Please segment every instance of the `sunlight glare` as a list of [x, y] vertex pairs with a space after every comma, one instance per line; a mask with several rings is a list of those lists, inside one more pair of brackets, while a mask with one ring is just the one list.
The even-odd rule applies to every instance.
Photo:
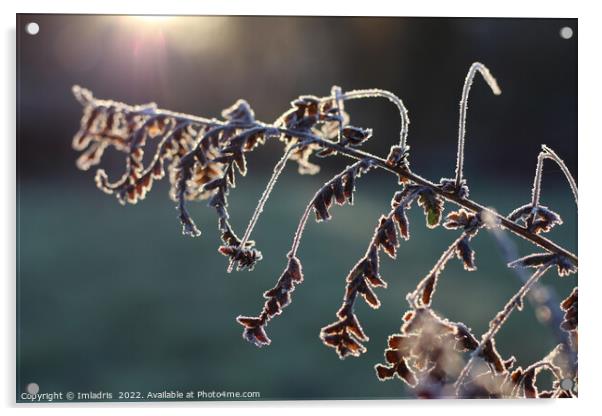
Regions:
[[162, 23], [169, 20], [174, 18], [172, 16], [158, 15], [140, 15], [138, 16], [130, 16], [133, 18], [140, 21], [152, 24], [158, 23]]

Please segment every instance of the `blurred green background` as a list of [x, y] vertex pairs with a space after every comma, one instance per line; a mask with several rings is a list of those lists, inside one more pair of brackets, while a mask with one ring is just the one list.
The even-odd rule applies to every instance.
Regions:
[[[79, 123], [80, 109], [68, 92], [74, 82], [92, 88], [99, 96], [138, 102], [153, 100], [170, 109], [212, 116], [240, 96], [248, 99], [261, 120], [269, 121], [287, 108], [289, 100], [302, 93], [326, 94], [333, 82], [347, 88], [382, 87], [401, 95], [411, 112], [412, 169], [434, 180], [453, 174], [458, 99], [466, 70], [473, 60], [482, 60], [499, 80], [504, 94], [493, 98], [478, 78], [474, 86], [468, 120], [466, 174], [471, 186], [471, 197], [504, 213], [528, 202], [539, 144], [544, 142], [559, 152], [576, 174], [576, 39], [561, 39], [557, 31], [569, 24], [576, 34], [576, 19], [220, 18], [189, 17], [157, 20], [118, 16], [19, 15], [18, 190], [18, 299], [17, 394], [31, 381], [40, 384], [40, 391], [129, 391], [196, 390], [259, 391], [262, 399], [411, 398], [401, 381], [378, 382], [372, 366], [381, 361], [387, 335], [399, 330], [407, 293], [427, 273], [456, 234], [442, 229], [426, 230], [421, 210], [411, 210], [411, 241], [403, 242], [395, 262], [382, 254], [382, 274], [390, 287], [376, 291], [383, 305], [375, 311], [358, 301], [358, 315], [370, 339], [364, 356], [340, 361], [332, 349], [323, 346], [318, 336], [321, 327], [333, 321], [343, 295], [346, 274], [364, 252], [380, 215], [388, 212], [391, 197], [398, 188], [394, 176], [376, 170], [358, 181], [355, 206], [334, 207], [331, 222], [308, 225], [299, 253], [306, 280], [293, 294], [293, 303], [267, 327], [273, 345], [259, 350], [242, 339], [236, 315], [255, 315], [262, 307], [262, 292], [272, 287], [285, 265], [285, 257], [300, 215], [317, 188], [349, 161], [324, 159], [322, 172], [314, 177], [298, 176], [292, 163], [279, 181], [253, 236], [264, 256], [253, 272], [226, 273], [226, 259], [215, 251], [219, 243], [214, 212], [202, 202], [191, 205], [191, 213], [204, 234], [196, 240], [182, 236], [166, 183], [157, 183], [142, 204], [124, 207], [94, 187], [93, 172], [77, 172], [69, 142]], [[478, 271], [465, 273], [458, 261], [450, 262], [440, 281], [433, 306], [448, 318], [467, 323], [478, 335], [486, 330], [489, 321], [521, 284], [506, 267], [492, 236], [483, 232], [474, 241]], [[514, 314], [496, 339], [503, 356], [516, 355], [521, 366], [541, 358], [556, 344], [553, 330], [537, 320], [531, 306]], [[242, 232], [282, 150], [280, 143], [270, 143], [249, 156], [249, 173], [230, 195], [230, 211], [235, 229]], [[565, 223], [548, 235], [569, 250], [577, 251], [577, 212], [560, 170], [546, 164], [542, 202], [561, 214]], [[368, 149], [383, 155], [394, 140], [399, 119], [387, 102], [350, 103], [352, 123], [376, 129]], [[576, 283], [576, 277], [562, 278], [551, 272], [542, 280], [564, 298]], [[123, 161], [108, 153], [106, 163], [113, 178], [121, 173]], [[37, 38], [22, 34], [22, 25], [35, 19], [42, 28]], [[535, 251], [530, 243], [514, 238], [522, 255]], [[154, 43], [162, 33], [163, 53]]]

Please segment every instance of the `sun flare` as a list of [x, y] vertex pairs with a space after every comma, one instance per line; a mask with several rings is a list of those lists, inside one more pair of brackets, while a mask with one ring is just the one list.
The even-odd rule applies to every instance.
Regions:
[[158, 15], [138, 15], [136, 16], [131, 16], [132, 18], [137, 20], [140, 21], [148, 23], [162, 23], [174, 18], [172, 16]]

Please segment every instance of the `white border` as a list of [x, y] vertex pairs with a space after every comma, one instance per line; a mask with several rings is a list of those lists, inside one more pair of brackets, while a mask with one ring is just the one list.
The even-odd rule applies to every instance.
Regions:
[[276, 411], [294, 415], [323, 409], [329, 412], [356, 414], [375, 410], [385, 412], [408, 412], [458, 414], [469, 412], [485, 412], [496, 415], [526, 411], [544, 412], [548, 415], [589, 413], [600, 393], [601, 361], [600, 311], [597, 307], [600, 303], [602, 274], [596, 270], [597, 251], [602, 245], [595, 236], [599, 232], [600, 205], [597, 158], [600, 153], [600, 120], [602, 115], [600, 79], [600, 52], [602, 17], [595, 7], [595, 2], [506, 0], [502, 2], [474, 1], [425, 1], [399, 2], [375, 0], [360, 2], [334, 0], [272, 1], [227, 1], [173, 0], [168, 2], [151, 0], [139, 1], [107, 0], [92, 2], [76, 2], [65, 0], [42, 1], [22, 0], [18, 2], [4, 2], [1, 17], [3, 28], [3, 58], [0, 66], [3, 96], [1, 101], [0, 122], [5, 132], [1, 140], [2, 171], [0, 175], [1, 191], [5, 201], [0, 205], [3, 233], [1, 255], [3, 264], [2, 339], [0, 346], [4, 373], [1, 378], [1, 405], [15, 412], [15, 335], [15, 59], [15, 13], [42, 13], [179, 14], [255, 14], [373, 16], [378, 15], [407, 16], [541, 17], [578, 17], [579, 61], [579, 177], [581, 206], [579, 234], [581, 315], [580, 348], [580, 398], [576, 400], [542, 401], [438, 401], [427, 402], [409, 401], [379, 401], [220, 403], [128, 404], [46, 405], [33, 408], [19, 405], [18, 411], [28, 413], [40, 408], [50, 414], [79, 413], [83, 410], [95, 414], [135, 412], [147, 415], [164, 414], [173, 410], [198, 413], [208, 411], [212, 414], [240, 412], [243, 408], [245, 414], [263, 414]]

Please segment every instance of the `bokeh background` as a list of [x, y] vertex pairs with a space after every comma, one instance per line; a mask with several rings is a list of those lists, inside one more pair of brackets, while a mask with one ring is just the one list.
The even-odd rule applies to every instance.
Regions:
[[[488, 65], [504, 92], [495, 98], [477, 75], [469, 105], [465, 172], [474, 198], [505, 213], [529, 201], [536, 158], [541, 142], [553, 147], [577, 174], [577, 19], [241, 17], [155, 17], [72, 15], [18, 15], [18, 106], [18, 297], [17, 394], [33, 381], [44, 391], [130, 391], [195, 390], [260, 391], [262, 399], [343, 399], [412, 397], [400, 381], [378, 382], [372, 366], [381, 361], [388, 334], [398, 331], [405, 308], [404, 296], [429, 270], [456, 234], [442, 229], [426, 230], [421, 212], [412, 211], [412, 240], [402, 243], [396, 262], [382, 255], [383, 275], [390, 287], [377, 293], [384, 305], [376, 312], [360, 302], [357, 314], [371, 339], [365, 356], [341, 360], [317, 338], [321, 327], [333, 321], [343, 294], [345, 275], [365, 250], [379, 215], [386, 212], [397, 186], [394, 176], [375, 171], [358, 182], [355, 206], [334, 207], [332, 222], [308, 225], [300, 253], [307, 281], [294, 292], [294, 302], [268, 328], [273, 345], [260, 350], [242, 340], [237, 314], [255, 314], [262, 306], [262, 292], [272, 286], [281, 272], [294, 229], [307, 202], [320, 185], [349, 162], [343, 159], [321, 161], [323, 171], [315, 177], [299, 176], [293, 163], [286, 169], [253, 235], [265, 257], [252, 272], [226, 274], [226, 259], [215, 251], [219, 244], [214, 212], [202, 202], [192, 206], [192, 215], [204, 233], [198, 240], [183, 237], [165, 183], [157, 183], [145, 201], [126, 208], [94, 187], [93, 172], [78, 172], [70, 142], [82, 112], [69, 90], [74, 83], [92, 89], [97, 96], [133, 103], [156, 102], [163, 108], [212, 117], [239, 98], [248, 99], [260, 120], [272, 121], [300, 94], [326, 95], [334, 84], [347, 89], [377, 87], [394, 91], [409, 108], [412, 169], [433, 180], [453, 175], [456, 150], [458, 102], [467, 68], [476, 59]], [[520, 286], [517, 276], [507, 269], [492, 236], [483, 233], [474, 242], [479, 270], [469, 274], [454, 260], [445, 270], [433, 305], [442, 313], [482, 334], [493, 315]], [[514, 315], [496, 339], [503, 356], [516, 355], [521, 366], [543, 357], [555, 344], [554, 330], [538, 320], [530, 305]], [[231, 194], [232, 223], [240, 231], [245, 226], [282, 150], [280, 143], [270, 143], [249, 156], [249, 173]], [[399, 122], [395, 108], [384, 99], [348, 103], [353, 124], [375, 129], [367, 149], [384, 156], [398, 134]], [[546, 163], [542, 201], [562, 215], [565, 223], [548, 235], [569, 249], [577, 251], [577, 214], [561, 170]], [[562, 279], [550, 272], [543, 282], [564, 298], [576, 283], [575, 276]], [[103, 163], [113, 178], [121, 174], [123, 160], [110, 152]], [[31, 20], [40, 24], [40, 34], [30, 37], [23, 28]], [[514, 239], [522, 255], [535, 250], [528, 243]], [[574, 31], [571, 40], [560, 37], [560, 29], [569, 26]]]

